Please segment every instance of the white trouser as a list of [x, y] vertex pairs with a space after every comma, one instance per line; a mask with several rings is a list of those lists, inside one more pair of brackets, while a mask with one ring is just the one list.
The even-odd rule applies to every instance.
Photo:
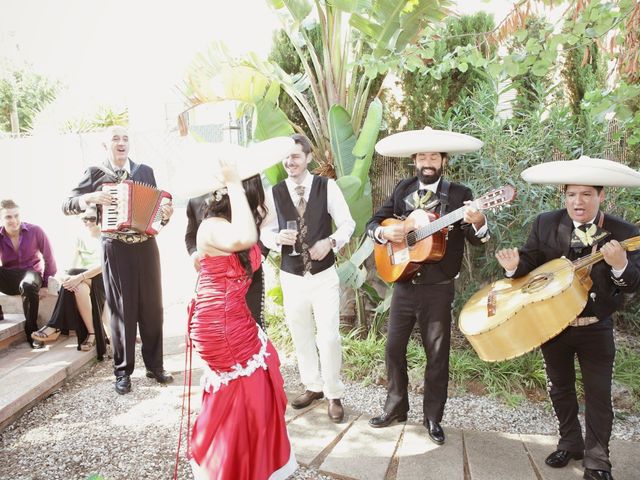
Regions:
[[283, 295], [284, 310], [287, 323], [291, 333], [296, 352], [301, 380], [307, 390], [318, 392], [323, 391], [328, 399], [341, 399], [344, 393], [344, 386], [340, 378], [342, 359], [341, 339], [339, 329], [339, 279], [334, 265], [325, 270], [314, 275], [308, 273], [303, 277], [280, 271], [280, 279]]

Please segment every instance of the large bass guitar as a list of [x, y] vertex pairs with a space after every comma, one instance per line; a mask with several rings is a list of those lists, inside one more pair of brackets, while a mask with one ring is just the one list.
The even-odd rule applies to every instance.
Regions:
[[[501, 361], [519, 356], [532, 350], [562, 332], [580, 313], [585, 307], [592, 284], [589, 267], [603, 259], [603, 255], [598, 251], [572, 262], [564, 257], [552, 260], [540, 266], [525, 276], [515, 279], [502, 279], [494, 282], [475, 293], [464, 306], [459, 317], [459, 328], [467, 338], [482, 360], [489, 361]], [[620, 242], [625, 250], [632, 251], [640, 248], [640, 235]]]
[[[383, 221], [382, 226], [402, 225], [405, 233], [404, 241], [397, 243], [375, 244], [374, 249], [375, 262], [379, 276], [387, 282], [393, 282], [410, 278], [420, 267], [420, 263], [433, 263], [442, 259], [446, 250], [446, 235], [448, 231], [448, 227], [463, 218], [465, 207], [463, 206], [441, 217], [434, 213], [425, 211], [421, 209], [414, 210], [405, 220], [390, 218]], [[515, 198], [515, 188], [508, 185], [492, 191], [472, 201], [471, 205], [478, 210], [483, 210], [497, 208], [509, 203]]]

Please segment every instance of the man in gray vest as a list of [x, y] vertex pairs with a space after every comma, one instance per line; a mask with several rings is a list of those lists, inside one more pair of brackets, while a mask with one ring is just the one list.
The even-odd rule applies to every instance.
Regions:
[[[312, 158], [310, 141], [303, 135], [296, 134], [292, 136], [295, 143], [293, 150], [282, 163], [289, 177], [276, 185], [267, 195], [269, 211], [275, 213], [261, 227], [261, 239], [266, 247], [282, 252], [280, 278], [283, 295], [285, 316], [295, 347], [301, 379], [306, 390], [291, 402], [292, 408], [303, 408], [325, 395], [329, 400], [328, 415], [333, 422], [341, 422], [345, 414], [340, 400], [344, 393], [344, 386], [340, 377], [342, 355], [339, 328], [339, 281], [335, 266], [335, 253], [349, 241], [355, 226], [342, 192], [334, 180], [312, 174], [307, 170]], [[337, 229], [332, 233], [332, 220]]]

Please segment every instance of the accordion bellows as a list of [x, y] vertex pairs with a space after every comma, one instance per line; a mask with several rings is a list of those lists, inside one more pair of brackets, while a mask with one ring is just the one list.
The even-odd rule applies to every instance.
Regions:
[[171, 202], [172, 196], [167, 192], [148, 185], [129, 180], [125, 180], [120, 183], [103, 184], [103, 190], [110, 194], [114, 199], [113, 204], [103, 207], [102, 232], [117, 232], [130, 230], [150, 235], [156, 235], [162, 227], [162, 206]]

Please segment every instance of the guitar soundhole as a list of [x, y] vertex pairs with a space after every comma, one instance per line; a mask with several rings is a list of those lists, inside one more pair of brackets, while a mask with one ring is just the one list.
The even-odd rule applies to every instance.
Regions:
[[415, 245], [416, 243], [416, 234], [415, 230], [410, 232], [406, 235], [406, 242], [409, 247], [411, 247]]
[[523, 293], [534, 293], [539, 291], [545, 288], [552, 280], [553, 276], [548, 274], [538, 274], [529, 281], [522, 289]]

